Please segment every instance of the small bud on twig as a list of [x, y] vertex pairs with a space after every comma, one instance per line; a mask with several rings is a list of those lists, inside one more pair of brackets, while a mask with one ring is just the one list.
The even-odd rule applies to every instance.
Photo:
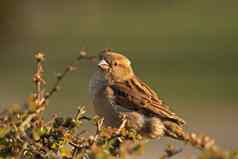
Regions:
[[79, 53], [81, 57], [83, 57], [87, 56], [87, 53], [83, 47], [80, 51], [80, 53]]
[[45, 56], [44, 53], [40, 52], [39, 52], [35, 54], [35, 58], [37, 61], [41, 61], [41, 62], [45, 60]]

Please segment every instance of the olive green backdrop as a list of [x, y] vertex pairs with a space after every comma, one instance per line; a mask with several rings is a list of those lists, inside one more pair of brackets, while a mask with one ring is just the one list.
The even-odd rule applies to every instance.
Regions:
[[[171, 104], [173, 109], [186, 119], [190, 130], [206, 133], [216, 138], [219, 144], [228, 149], [238, 148], [237, 138], [238, 130], [237, 124], [238, 120], [238, 87], [237, 83], [238, 79], [238, 42], [238, 13], [237, 8], [238, 2], [234, 0], [209, 0], [205, 1], [185, 0], [130, 1], [123, 0], [117, 1], [101, 0], [87, 1], [80, 0], [64, 1], [59, 0], [45, 1], [10, 0], [0, 2], [0, 104], [0, 108], [15, 103], [24, 103], [25, 98], [32, 92], [33, 88], [31, 77], [33, 70], [33, 52], [42, 51], [46, 53], [47, 57], [45, 74], [48, 81], [47, 85], [51, 86], [55, 79], [55, 75], [78, 56], [80, 48], [84, 47], [91, 54], [95, 55], [104, 48], [112, 48], [127, 55], [131, 60], [137, 74], [159, 92], [166, 102]], [[67, 77], [63, 83], [62, 90], [51, 99], [50, 105], [47, 109], [47, 116], [54, 112], [64, 115], [72, 114], [78, 105], [88, 105], [89, 114], [93, 114], [87, 86], [89, 78], [93, 71], [93, 65], [83, 62], [78, 70]], [[156, 159], [166, 143], [174, 143], [173, 140], [162, 139], [161, 141], [154, 141], [147, 144], [145, 156]], [[189, 156], [194, 152], [187, 145], [183, 154]], [[149, 156], [153, 151], [153, 157]]]

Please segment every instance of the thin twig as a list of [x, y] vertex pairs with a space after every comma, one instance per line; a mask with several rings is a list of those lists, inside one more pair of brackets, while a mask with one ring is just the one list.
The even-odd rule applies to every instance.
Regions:
[[80, 50], [80, 55], [77, 59], [77, 60], [73, 62], [65, 68], [65, 69], [62, 74], [59, 73], [57, 77], [57, 81], [56, 82], [53, 86], [51, 90], [44, 96], [44, 102], [45, 102], [59, 90], [60, 88], [59, 86], [61, 82], [69, 72], [73, 71], [77, 69], [76, 64], [76, 62], [78, 62], [82, 60], [88, 60], [92, 61], [95, 60], [96, 56], [88, 56], [86, 52], [83, 49], [81, 52]]
[[104, 120], [104, 118], [99, 118], [101, 119], [98, 119], [96, 123], [96, 127], [97, 127], [95, 136], [93, 138], [93, 142], [94, 144], [97, 140], [99, 136], [101, 131], [102, 131]]
[[39, 115], [39, 114], [45, 110], [45, 107], [40, 107], [34, 112], [33, 112], [27, 116], [27, 118], [20, 124], [19, 129], [21, 132], [24, 132], [25, 128], [29, 123], [30, 125], [30, 123], [32, 120], [34, 118]]
[[43, 77], [43, 73], [44, 71], [43, 67], [43, 63], [45, 59], [45, 55], [41, 52], [39, 52], [34, 55], [36, 62], [36, 68], [35, 72], [33, 76], [33, 81], [35, 84], [36, 90], [34, 98], [34, 101], [36, 106], [36, 110], [33, 112], [29, 112], [29, 113], [26, 119], [20, 124], [19, 129], [22, 133], [24, 132], [25, 128], [29, 123], [30, 125], [31, 120], [43, 111], [45, 110], [45, 107], [43, 107], [43, 103], [44, 99], [43, 94], [44, 93], [42, 85], [46, 83]]
[[58, 74], [56, 83], [54, 85], [50, 91], [48, 91], [50, 92], [46, 94], [44, 98], [44, 102], [45, 102], [55, 93], [59, 90], [59, 86], [61, 82], [68, 73], [76, 69], [71, 65], [69, 65], [63, 72], [62, 74]]
[[43, 90], [42, 85], [44, 85], [46, 83], [43, 77], [43, 73], [44, 71], [43, 67], [43, 63], [45, 59], [45, 55], [41, 52], [37, 52], [39, 53], [36, 53], [34, 57], [35, 57], [36, 61], [36, 70], [33, 76], [33, 81], [35, 84], [36, 89], [35, 96], [35, 102], [37, 107], [42, 106], [43, 96]]
[[[166, 135], [179, 140], [189, 143], [193, 146], [196, 147], [201, 150], [205, 150], [211, 152], [215, 155], [223, 157], [225, 154], [225, 153], [222, 149], [221, 150], [217, 144], [216, 146], [215, 140], [212, 138], [206, 135], [202, 135], [200, 134], [187, 132], [182, 128], [176, 124], [174, 124], [170, 122], [164, 122], [165, 125], [168, 131], [166, 131]], [[171, 132], [173, 133], [170, 133]]]
[[83, 106], [79, 106], [76, 114], [75, 115], [74, 119], [76, 122], [79, 121], [84, 120], [88, 120], [89, 121], [93, 119], [89, 117], [84, 115], [86, 112], [85, 107]]

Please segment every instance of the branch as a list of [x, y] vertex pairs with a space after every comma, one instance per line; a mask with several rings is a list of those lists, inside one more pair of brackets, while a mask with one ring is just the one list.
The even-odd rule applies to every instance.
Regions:
[[56, 82], [52, 88], [44, 97], [44, 101], [43, 101], [44, 103], [60, 89], [59, 85], [69, 72], [76, 70], [79, 67], [76, 67], [76, 63], [82, 60], [88, 60], [92, 62], [94, 62], [94, 60], [98, 57], [96, 56], [88, 56], [86, 52], [85, 52], [83, 48], [80, 52], [79, 58], [78, 56], [76, 59], [77, 60], [71, 63], [71, 64], [67, 66], [63, 72], [64, 73], [59, 73], [57, 77], [57, 81]]
[[43, 63], [45, 59], [45, 55], [41, 52], [39, 52], [34, 55], [34, 56], [36, 60], [36, 70], [33, 76], [33, 81], [35, 84], [36, 89], [34, 97], [35, 99], [35, 103], [37, 107], [42, 106], [42, 101], [44, 100], [43, 93], [42, 85], [44, 85], [46, 83], [43, 77], [43, 73], [44, 71], [43, 67]]

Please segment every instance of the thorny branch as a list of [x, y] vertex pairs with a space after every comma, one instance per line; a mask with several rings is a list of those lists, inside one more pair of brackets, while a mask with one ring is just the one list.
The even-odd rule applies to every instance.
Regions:
[[34, 74], [33, 75], [33, 81], [35, 84], [36, 92], [35, 92], [33, 97], [34, 97], [33, 101], [35, 105], [36, 108], [35, 111], [29, 113], [27, 117], [21, 124], [19, 127], [19, 130], [24, 134], [25, 134], [24, 131], [25, 127], [30, 123], [32, 119], [42, 112], [43, 112], [45, 108], [43, 105], [45, 100], [44, 95], [44, 90], [42, 86], [43, 85], [47, 84], [46, 83], [43, 77], [44, 68], [43, 67], [43, 63], [45, 59], [45, 55], [41, 52], [39, 52], [34, 55], [36, 62], [36, 69]]
[[217, 146], [214, 139], [206, 135], [196, 134], [198, 133], [192, 133], [184, 131], [184, 129], [180, 127], [173, 123], [169, 122], [165, 122], [164, 125], [165, 123], [166, 128], [172, 130], [172, 132], [176, 132], [176, 135], [167, 133], [167, 135], [175, 139], [183, 141], [189, 143], [193, 146], [200, 149], [201, 150], [203, 150], [214, 153], [217, 156], [221, 158], [222, 158], [225, 156], [225, 152]]
[[43, 63], [45, 59], [45, 55], [41, 52], [39, 52], [35, 54], [36, 64], [36, 70], [33, 76], [33, 82], [35, 83], [36, 91], [34, 95], [35, 100], [35, 104], [38, 106], [42, 106], [43, 100], [44, 100], [43, 95], [43, 90], [42, 85], [44, 85], [46, 83], [43, 77], [43, 73], [44, 71], [43, 67]]
[[85, 52], [83, 48], [80, 52], [80, 54], [78, 58], [64, 69], [63, 73], [59, 73], [57, 76], [57, 80], [56, 82], [52, 88], [44, 97], [44, 102], [46, 102], [53, 94], [57, 92], [60, 88], [59, 86], [61, 82], [69, 72], [73, 71], [77, 69], [76, 64], [76, 62], [78, 62], [82, 60], [86, 60], [93, 61], [98, 57], [94, 56], [88, 56], [86, 52]]
[[[79, 107], [77, 112], [74, 117], [70, 118], [55, 117], [46, 122], [38, 115], [45, 110], [46, 103], [59, 89], [59, 85], [69, 72], [77, 69], [76, 62], [83, 60], [83, 59], [93, 61], [97, 58], [94, 56], [88, 56], [86, 52], [83, 49], [76, 61], [66, 67], [63, 72], [57, 76], [57, 80], [50, 91], [46, 94], [44, 86], [46, 83], [43, 77], [44, 70], [43, 63], [45, 60], [45, 55], [39, 52], [35, 54], [36, 66], [35, 72], [33, 75], [33, 81], [35, 85], [35, 91], [33, 97], [33, 102], [36, 107], [36, 109], [14, 114], [6, 115], [0, 121], [1, 128], [0, 129], [0, 159], [3, 154], [8, 157], [19, 158], [19, 159], [24, 158], [49, 158], [60, 158], [83, 159], [85, 158], [96, 159], [100, 158], [111, 159], [122, 157], [123, 159], [123, 154], [131, 154], [141, 149], [141, 136], [134, 130], [130, 130], [124, 129], [118, 133], [117, 129], [115, 129], [108, 127], [103, 127], [103, 119], [96, 117], [87, 117], [85, 107]], [[214, 159], [234, 159], [238, 156], [233, 155], [232, 157], [222, 156], [218, 156], [216, 155], [222, 152], [215, 144], [214, 140], [206, 136], [203, 136], [192, 133], [186, 133], [181, 129], [177, 128], [176, 125], [167, 124], [166, 127], [177, 131], [176, 139], [180, 139], [189, 142], [194, 146], [204, 150], [210, 150], [216, 154]], [[96, 133], [85, 137], [84, 130], [79, 131], [81, 124], [84, 120], [87, 120], [96, 127]], [[165, 154], [160, 159], [167, 159], [181, 152], [181, 149], [175, 149], [172, 145], [165, 150]], [[12, 118], [16, 118], [16, 121], [12, 121]], [[69, 148], [69, 152], [65, 150]]]
[[42, 86], [46, 84], [46, 82], [43, 77], [44, 70], [43, 63], [45, 61], [45, 57], [44, 53], [40, 52], [38, 52], [34, 55], [36, 62], [36, 68], [35, 72], [33, 76], [33, 81], [35, 84], [36, 92], [35, 90], [34, 97], [34, 102], [36, 107], [35, 111], [29, 113], [27, 117], [22, 123], [19, 128], [22, 132], [23, 132], [25, 128], [31, 121], [34, 118], [39, 114], [44, 111], [46, 102], [52, 95], [58, 91], [60, 87], [59, 86], [62, 81], [66, 76], [68, 73], [77, 69], [76, 65], [76, 61], [77, 62], [84, 59], [87, 60], [92, 61], [96, 59], [96, 56], [88, 56], [84, 49], [80, 51], [80, 54], [78, 58], [73, 62], [65, 68], [62, 74], [60, 73], [58, 74], [56, 83], [53, 86], [49, 93], [45, 93], [44, 87]]

